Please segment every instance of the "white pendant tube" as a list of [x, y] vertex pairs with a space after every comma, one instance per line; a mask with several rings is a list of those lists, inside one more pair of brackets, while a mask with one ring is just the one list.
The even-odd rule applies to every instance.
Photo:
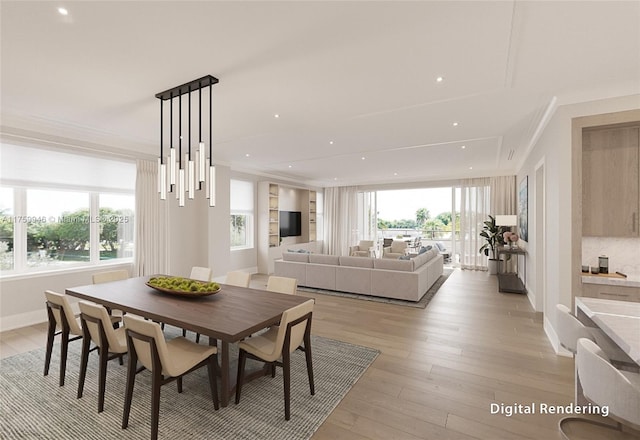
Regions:
[[215, 178], [216, 180], [215, 171], [215, 166], [210, 166], [209, 169], [209, 180], [208, 184], [209, 190], [209, 206], [211, 207], [215, 207]]
[[188, 160], [188, 154], [187, 157], [187, 179], [188, 199], [195, 199], [195, 164], [193, 160]]
[[176, 182], [176, 149], [174, 148], [170, 148], [169, 165], [169, 170], [170, 184], [175, 186]]
[[198, 168], [199, 172], [198, 179], [199, 182], [206, 182], [206, 156], [205, 145], [203, 142], [199, 142], [199, 148], [197, 157], [198, 163]]
[[178, 184], [179, 206], [181, 207], [185, 206], [185, 170], [183, 169], [179, 169], [179, 180]]
[[160, 196], [161, 200], [166, 200], [167, 191], [167, 187], [166, 164], [161, 164], [159, 168], [160, 186]]

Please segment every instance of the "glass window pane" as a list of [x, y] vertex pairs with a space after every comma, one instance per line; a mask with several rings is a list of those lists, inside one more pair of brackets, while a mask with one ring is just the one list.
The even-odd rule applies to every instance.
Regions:
[[90, 261], [90, 225], [89, 194], [80, 192], [43, 190], [27, 190], [27, 267], [57, 266]]
[[121, 194], [99, 194], [100, 235], [99, 239], [100, 247], [100, 260], [108, 260], [118, 258], [129, 258], [133, 257], [134, 245], [134, 220], [135, 198], [133, 195]]
[[0, 187], [0, 270], [12, 270], [14, 267], [14, 254], [13, 250], [14, 238], [14, 193], [13, 188]]
[[247, 219], [248, 215], [232, 214], [230, 223], [231, 241], [231, 247], [244, 247], [248, 246], [247, 239], [247, 228], [248, 224]]

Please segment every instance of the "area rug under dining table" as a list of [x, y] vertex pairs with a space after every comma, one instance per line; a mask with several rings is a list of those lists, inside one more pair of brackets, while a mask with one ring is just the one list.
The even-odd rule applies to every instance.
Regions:
[[[313, 360], [316, 392], [314, 396], [310, 396], [304, 354], [298, 351], [292, 355], [291, 380], [292, 420], [284, 421], [282, 370], [278, 369], [276, 379], [268, 376], [256, 379], [244, 386], [240, 404], [232, 403], [227, 407], [214, 412], [205, 368], [186, 375], [183, 381], [183, 394], [178, 394], [174, 383], [162, 387], [159, 428], [159, 438], [170, 439], [189, 438], [198, 439], [307, 439], [313, 434], [379, 354], [378, 350], [312, 335]], [[104, 413], [97, 413], [97, 353], [90, 356], [83, 398], [76, 399], [81, 341], [70, 343], [65, 386], [58, 387], [59, 345], [55, 344], [49, 376], [43, 376], [44, 348], [6, 358], [0, 361], [0, 439], [74, 439], [83, 440], [112, 438], [147, 439], [150, 435], [151, 376], [148, 370], [137, 375], [129, 427], [125, 430], [121, 429], [126, 373], [126, 365], [120, 366], [117, 360], [109, 361]], [[170, 327], [164, 330], [168, 337], [178, 336], [180, 330]]]

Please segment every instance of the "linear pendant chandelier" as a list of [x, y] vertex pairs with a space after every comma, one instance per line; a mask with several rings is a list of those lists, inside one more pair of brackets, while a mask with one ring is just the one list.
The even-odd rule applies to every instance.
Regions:
[[[167, 194], [175, 192], [179, 206], [185, 206], [185, 197], [195, 199], [196, 181], [198, 190], [202, 189], [203, 183], [206, 189], [206, 196], [209, 200], [209, 206], [215, 207], [215, 168], [212, 155], [212, 86], [220, 81], [216, 78], [209, 75], [159, 93], [154, 96], [160, 100], [160, 155], [158, 159], [158, 190], [161, 200], [166, 200]], [[208, 143], [208, 171], [207, 168], [207, 149], [203, 137], [203, 124], [202, 89], [209, 87], [208, 100], [208, 128], [209, 132]], [[197, 153], [192, 154], [192, 96], [197, 93], [197, 108], [198, 117], [197, 121], [198, 143]], [[169, 100], [169, 129], [165, 130], [165, 121], [164, 108]], [[183, 119], [183, 100], [187, 108], [187, 118]], [[177, 119], [174, 119], [174, 101], [177, 101]], [[165, 143], [168, 139], [169, 153], [165, 158]], [[186, 152], [183, 156], [183, 144], [186, 144]]]

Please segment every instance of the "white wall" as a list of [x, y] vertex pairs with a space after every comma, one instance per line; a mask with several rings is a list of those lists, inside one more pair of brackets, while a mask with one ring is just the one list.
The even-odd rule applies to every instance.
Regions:
[[[559, 303], [571, 306], [572, 302], [571, 282], [572, 192], [572, 173], [571, 169], [572, 153], [571, 136], [572, 118], [634, 109], [638, 108], [640, 95], [629, 96], [562, 106], [558, 107], [541, 136], [517, 173], [518, 184], [525, 176], [529, 176], [529, 242], [525, 245], [528, 251], [527, 262], [527, 282], [533, 304], [541, 303], [535, 299], [535, 295], [545, 294], [544, 303], [544, 319], [545, 331], [556, 348], [555, 331], [556, 326], [554, 313], [555, 305]], [[545, 165], [546, 181], [546, 256], [544, 267], [546, 274], [546, 286], [535, 286], [535, 269], [536, 254], [534, 234], [536, 230], [535, 217], [531, 213], [536, 197], [536, 177], [535, 168], [543, 160]]]

